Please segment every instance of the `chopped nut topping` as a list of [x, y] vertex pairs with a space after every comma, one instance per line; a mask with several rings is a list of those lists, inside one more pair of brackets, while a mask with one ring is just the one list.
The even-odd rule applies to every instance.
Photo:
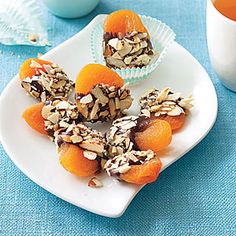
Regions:
[[147, 162], [155, 157], [155, 153], [154, 152], [150, 150], [146, 151], [136, 151], [132, 150], [134, 151], [127, 152], [123, 154], [116, 156], [113, 158], [108, 160], [105, 165], [104, 168], [109, 176], [111, 176], [115, 175], [119, 177], [119, 175], [127, 172], [131, 169], [132, 165], [141, 165]]
[[[43, 102], [50, 99], [55, 98], [67, 98], [70, 93], [71, 93], [73, 86], [73, 81], [69, 80], [66, 74], [63, 70], [62, 68], [55, 64], [49, 65], [42, 65], [32, 59], [31, 62], [30, 67], [35, 69], [36, 73], [32, 78], [26, 77], [21, 83], [22, 87], [32, 96], [37, 99], [41, 100]], [[42, 70], [44, 67], [44, 71]]]
[[95, 177], [93, 177], [93, 178], [89, 180], [88, 185], [89, 187], [96, 188], [103, 187], [103, 186], [102, 182]]
[[81, 94], [76, 94], [76, 98], [77, 106], [79, 111], [82, 115], [84, 121], [94, 122], [101, 121], [106, 121], [121, 117], [124, 115], [124, 111], [129, 108], [132, 104], [133, 100], [130, 93], [130, 90], [126, 88], [126, 84], [122, 87], [117, 89], [113, 86], [110, 86], [102, 84], [97, 84], [92, 90], [90, 94], [85, 95]]
[[85, 150], [84, 153], [84, 157], [85, 157], [90, 160], [95, 160], [97, 158], [97, 154], [94, 152]]
[[107, 66], [111, 68], [115, 68], [122, 69], [120, 68], [142, 67], [148, 65], [154, 57], [154, 52], [149, 38], [147, 33], [140, 33], [133, 31], [132, 33], [128, 33], [124, 36], [120, 34], [118, 36], [110, 33], [104, 33], [103, 49], [103, 53]]
[[[54, 99], [56, 100], [51, 100], [46, 102], [42, 110], [42, 117], [43, 117], [45, 121], [44, 122], [46, 130], [50, 136], [54, 137], [54, 132], [62, 128], [66, 128], [71, 124], [75, 124], [80, 122], [81, 120], [79, 116], [79, 113], [75, 104], [72, 103], [72, 102], [61, 99]], [[75, 142], [76, 138], [74, 136], [72, 142]]]
[[104, 136], [99, 132], [95, 130], [88, 127], [81, 123], [77, 123], [79, 124], [71, 124], [66, 128], [58, 129], [55, 133], [55, 142], [59, 148], [63, 143], [70, 143], [78, 146], [83, 149], [84, 149], [84, 155], [87, 159], [92, 160], [96, 159], [98, 156], [101, 157], [106, 156], [106, 154], [105, 145], [106, 145]]
[[132, 150], [134, 145], [134, 144], [131, 139], [131, 133], [132, 129], [136, 127], [139, 117], [137, 116], [125, 116], [125, 117], [118, 119], [116, 119], [113, 123], [109, 133], [107, 133], [106, 137], [107, 143], [108, 155], [112, 157], [125, 153]]
[[169, 88], [165, 88], [161, 91], [154, 89], [149, 91], [144, 95], [140, 99], [139, 103], [141, 107], [141, 114], [148, 117], [152, 114], [155, 116], [165, 115], [174, 116], [178, 116], [182, 113], [186, 115], [193, 106], [192, 101], [193, 103], [193, 99], [191, 96], [187, 98], [182, 97], [180, 93], [173, 93]]

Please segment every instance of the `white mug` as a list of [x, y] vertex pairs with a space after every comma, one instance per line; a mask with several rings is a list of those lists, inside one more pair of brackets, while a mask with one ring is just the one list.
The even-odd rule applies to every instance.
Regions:
[[52, 13], [57, 16], [67, 18], [75, 18], [84, 16], [90, 13], [98, 4], [100, 0], [43, 0], [45, 4]]
[[223, 85], [232, 90], [236, 92], [236, 22], [228, 18], [223, 15], [217, 10], [213, 4], [214, 0], [207, 0], [207, 34], [208, 48], [211, 61], [212, 65], [221, 81]]

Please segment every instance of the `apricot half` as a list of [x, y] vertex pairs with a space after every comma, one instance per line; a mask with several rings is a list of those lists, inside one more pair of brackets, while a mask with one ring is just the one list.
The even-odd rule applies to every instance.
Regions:
[[172, 132], [170, 124], [166, 121], [158, 119], [157, 119], [152, 121], [146, 126], [148, 127], [141, 131], [143, 132], [136, 132], [135, 135], [135, 141], [139, 149], [145, 151], [150, 149], [151, 150], [157, 153], [159, 151], [163, 149], [169, 145], [172, 139]]
[[83, 156], [83, 149], [75, 145], [71, 144], [62, 144], [62, 145], [59, 149], [59, 157], [61, 165], [68, 171], [77, 176], [83, 177], [90, 176], [94, 174], [98, 171], [99, 167], [99, 164], [97, 160], [90, 160]]
[[186, 114], [182, 113], [178, 116], [159, 116], [157, 119], [165, 120], [166, 121], [170, 124], [172, 131], [176, 131], [182, 128], [185, 122], [185, 115]]
[[139, 185], [150, 183], [156, 181], [157, 177], [158, 178], [162, 165], [160, 158], [156, 157], [153, 159], [152, 159], [146, 163], [145, 163], [142, 165], [132, 165], [130, 170], [129, 171], [125, 173], [120, 175], [120, 178], [125, 181], [129, 183], [131, 183]]
[[[35, 75], [38, 70], [39, 69], [45, 72], [46, 72], [43, 66], [45, 64], [45, 65], [49, 65], [53, 63], [52, 62], [44, 60], [37, 58], [30, 58], [23, 62], [23, 63], [20, 68], [19, 73], [20, 79], [23, 80], [28, 77], [30, 77], [30, 78]], [[32, 60], [33, 60], [41, 65], [42, 65], [42, 68], [34, 68], [30, 66], [32, 62]]]
[[75, 89], [76, 93], [80, 93], [85, 94], [89, 93], [95, 85], [100, 84], [106, 84], [112, 86], [114, 86], [118, 88], [123, 86], [124, 82], [124, 81], [117, 73], [105, 66], [98, 64], [89, 64], [82, 68], [77, 77], [75, 85]]
[[130, 33], [134, 31], [144, 33], [144, 32], [148, 33], [139, 16], [134, 12], [130, 10], [119, 10], [117, 11], [116, 11], [107, 16], [104, 23], [104, 32], [115, 33], [120, 33], [124, 35], [127, 33]]
[[39, 103], [32, 105], [25, 110], [22, 115], [22, 116], [29, 126], [33, 129], [42, 134], [47, 135], [47, 133], [45, 129], [44, 120], [42, 116], [42, 111], [44, 104], [45, 103]]

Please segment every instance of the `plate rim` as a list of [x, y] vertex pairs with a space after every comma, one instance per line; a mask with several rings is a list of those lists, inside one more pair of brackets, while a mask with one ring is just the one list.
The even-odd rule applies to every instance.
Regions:
[[[109, 213], [100, 211], [96, 209], [83, 206], [78, 202], [74, 202], [62, 194], [55, 191], [50, 187], [46, 186], [31, 175], [29, 171], [20, 164], [19, 164], [17, 160], [12, 153], [10, 149], [12, 149], [8, 145], [6, 140], [3, 136], [0, 129], [0, 141], [8, 156], [17, 168], [32, 181], [50, 193], [59, 198], [71, 204], [81, 208], [87, 211], [100, 215], [112, 218], [116, 218], [121, 216], [126, 210], [129, 205], [134, 198], [143, 187], [142, 185], [130, 198], [123, 207], [122, 209], [117, 210], [117, 212], [113, 211]], [[205, 69], [195, 57], [186, 49], [181, 45], [174, 40], [172, 46], [177, 46], [184, 50], [186, 54], [192, 57], [196, 64], [198, 64], [206, 76], [206, 78], [210, 83], [213, 89], [214, 93], [214, 114], [212, 115], [212, 119], [210, 124], [204, 132], [204, 134], [192, 145], [181, 154], [178, 158], [171, 162], [164, 168], [161, 171], [161, 172], [177, 161], [181, 158], [187, 153], [201, 142], [207, 135], [210, 131], [214, 125], [217, 117], [218, 111], [218, 101], [216, 91], [211, 79], [209, 75]], [[60, 47], [65, 45], [75, 38], [76, 38], [84, 31], [86, 31], [87, 27], [91, 25], [95, 22], [101, 18], [106, 14], [102, 14], [97, 16], [86, 26], [79, 32], [62, 43], [46, 53], [42, 58], [46, 57], [55, 51], [60, 50]], [[0, 97], [0, 111], [2, 110], [4, 97], [8, 94], [8, 90], [13, 86], [15, 82], [18, 78], [18, 73], [10, 80], [5, 88], [4, 88]], [[0, 116], [0, 123], [2, 123], [2, 116]]]

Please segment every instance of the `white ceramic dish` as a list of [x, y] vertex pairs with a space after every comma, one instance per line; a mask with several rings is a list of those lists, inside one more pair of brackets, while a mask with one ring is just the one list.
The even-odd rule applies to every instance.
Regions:
[[[88, 178], [82, 179], [74, 176], [64, 170], [59, 163], [56, 152], [55, 145], [49, 141], [46, 137], [40, 135], [29, 128], [20, 116], [26, 107], [35, 102], [32, 98], [26, 96], [24, 90], [20, 87], [20, 83], [16, 75], [8, 85], [3, 92], [0, 101], [0, 136], [3, 146], [10, 157], [17, 167], [33, 181], [53, 194], [75, 205], [92, 212], [109, 217], [116, 217], [121, 216], [131, 201], [141, 188], [133, 185], [122, 183], [104, 175], [100, 177], [105, 187], [98, 189], [92, 189], [87, 186]], [[172, 143], [166, 151], [161, 156], [163, 164], [162, 171], [182, 156], [201, 141], [209, 131], [214, 124], [217, 114], [217, 99], [215, 90], [209, 77], [206, 72], [193, 56], [177, 43], [174, 43], [169, 49], [166, 56], [158, 69], [151, 74], [150, 78], [139, 84], [131, 87], [135, 101], [130, 111], [131, 114], [138, 114], [138, 106], [137, 101], [139, 96], [145, 91], [153, 87], [162, 88], [169, 85], [174, 91], [180, 91], [185, 95], [193, 94], [195, 101], [195, 105], [183, 129], [174, 135]], [[87, 27], [73, 37], [54, 49], [47, 53], [43, 58], [51, 60], [63, 66], [68, 73], [70, 78], [74, 79], [80, 69], [86, 64], [92, 62], [92, 58], [89, 45], [89, 40], [92, 28], [96, 24], [102, 20], [103, 16], [97, 16]], [[104, 126], [96, 128], [109, 128]]]

